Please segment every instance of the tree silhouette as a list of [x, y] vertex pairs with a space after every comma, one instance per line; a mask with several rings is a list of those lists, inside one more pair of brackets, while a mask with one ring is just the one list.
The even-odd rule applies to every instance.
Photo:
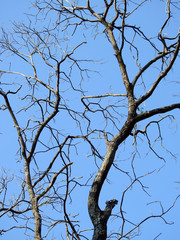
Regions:
[[[89, 0], [85, 1], [52, 1], [36, 0], [33, 4], [34, 10], [25, 23], [13, 23], [12, 33], [2, 29], [2, 36], [0, 42], [1, 58], [4, 62], [1, 71], [1, 85], [0, 94], [3, 101], [0, 110], [8, 111], [17, 133], [19, 146], [18, 153], [19, 157], [18, 162], [20, 169], [18, 179], [4, 170], [1, 177], [1, 218], [6, 217], [12, 220], [12, 226], [1, 229], [1, 234], [5, 234], [13, 229], [25, 229], [25, 233], [32, 238], [32, 231], [35, 240], [49, 238], [51, 233], [61, 225], [66, 226], [59, 239], [87, 239], [100, 240], [113, 238], [118, 239], [130, 239], [138, 236], [140, 226], [152, 219], [159, 218], [168, 224], [165, 217], [175, 205], [179, 196], [175, 197], [173, 203], [165, 209], [160, 201], [161, 213], [151, 214], [134, 223], [129, 220], [124, 209], [129, 191], [138, 184], [143, 192], [148, 193], [143, 181], [154, 174], [154, 170], [149, 169], [143, 174], [139, 174], [136, 168], [135, 160], [139, 153], [140, 139], [152, 153], [166, 164], [166, 158], [159, 153], [155, 145], [159, 141], [166, 154], [174, 156], [163, 144], [162, 129], [163, 122], [176, 119], [169, 112], [180, 109], [180, 103], [175, 102], [167, 103], [167, 98], [175, 93], [175, 87], [169, 88], [168, 95], [163, 85], [178, 60], [180, 45], [179, 31], [176, 27], [176, 16], [180, 7], [178, 2], [169, 0], [165, 1], [157, 1], [158, 12], [162, 11], [161, 6], [165, 7], [165, 13], [162, 19], [156, 24], [159, 30], [155, 32], [157, 28], [148, 29], [147, 21], [143, 21], [140, 17], [142, 13], [151, 15], [150, 23], [153, 18], [153, 13], [147, 8], [156, 6], [148, 0], [140, 1], [117, 0], [93, 2]], [[105, 93], [103, 86], [93, 83], [93, 87], [88, 87], [88, 83], [96, 74], [101, 66], [95, 58], [91, 59], [86, 56], [86, 49], [94, 41], [92, 51], [96, 52], [96, 40], [112, 48], [104, 48], [103, 56], [98, 56], [100, 60], [108, 54], [108, 58], [113, 62], [113, 66], [117, 67], [118, 75], [113, 74], [113, 70], [109, 67], [110, 76], [117, 79], [106, 80], [103, 75], [103, 84], [114, 81], [116, 88]], [[120, 176], [120, 185], [124, 185], [124, 177], [128, 179], [128, 183], [123, 190], [119, 199], [108, 195], [109, 199], [104, 200], [105, 204], [104, 211], [100, 204], [100, 195], [110, 169], [114, 169]], [[68, 203], [78, 198], [78, 204], [81, 205], [81, 199], [88, 194], [88, 212], [94, 228], [82, 229], [77, 215], [81, 210], [81, 206], [72, 207], [72, 214]], [[108, 220], [112, 216], [119, 220], [117, 230], [107, 231]], [[77, 160], [84, 150], [93, 161], [85, 166]], [[121, 155], [120, 147], [125, 143], [132, 148], [131, 154], [127, 153]], [[163, 98], [157, 104], [151, 103], [156, 92], [162, 93]], [[19, 186], [13, 198], [9, 185], [18, 182]], [[125, 157], [129, 158], [127, 167], [123, 168], [120, 160]], [[119, 212], [113, 215], [111, 210], [119, 204]], [[91, 168], [92, 164], [96, 166], [94, 176]], [[78, 176], [79, 168], [85, 180]], [[86, 193], [81, 197], [81, 192], [83, 188]], [[153, 125], [156, 133], [153, 137]]]

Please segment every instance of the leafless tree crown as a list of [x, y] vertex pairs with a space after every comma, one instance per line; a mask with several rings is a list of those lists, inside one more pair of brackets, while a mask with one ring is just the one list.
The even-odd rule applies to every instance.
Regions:
[[[27, 13], [27, 20], [23, 23], [14, 22], [11, 31], [2, 28], [0, 43], [1, 64], [0, 73], [1, 116], [8, 117], [7, 126], [11, 128], [14, 144], [18, 143], [16, 166], [20, 171], [11, 174], [6, 169], [1, 169], [0, 188], [0, 215], [1, 219], [8, 219], [10, 224], [1, 226], [0, 234], [5, 235], [12, 231], [18, 231], [22, 229], [28, 239], [53, 239], [53, 235], [60, 239], [91, 239], [96, 240], [111, 239], [132, 239], [139, 236], [140, 228], [144, 223], [157, 218], [168, 224], [166, 216], [175, 205], [179, 197], [178, 194], [169, 206], [164, 208], [162, 202], [152, 202], [160, 205], [160, 211], [147, 215], [132, 221], [129, 217], [132, 212], [127, 210], [129, 192], [139, 186], [136, 196], [139, 202], [142, 194], [149, 195], [145, 182], [147, 177], [153, 177], [166, 163], [168, 156], [176, 157], [171, 151], [164, 146], [163, 138], [164, 134], [162, 130], [167, 123], [175, 123], [175, 113], [180, 110], [180, 103], [172, 95], [177, 93], [178, 79], [174, 80], [168, 79], [172, 72], [179, 67], [180, 34], [177, 22], [180, 6], [180, 1], [164, 0], [155, 2], [147, 0], [139, 1], [121, 0], [82, 1], [68, 0], [35, 0], [31, 9], [31, 14]], [[139, 157], [148, 153], [162, 163], [155, 169], [142, 167], [142, 171], [138, 170], [136, 162]], [[116, 199], [106, 188], [102, 189], [111, 178], [106, 178], [111, 171], [118, 176], [115, 189], [119, 188]], [[99, 195], [105, 192], [107, 199], [102, 200]], [[158, 103], [155, 96], [158, 92], [161, 96]], [[7, 158], [9, 166], [15, 160]], [[87, 221], [87, 211], [92, 222]], [[0, 136], [3, 140], [3, 128]], [[166, 82], [173, 83], [173, 88]], [[106, 206], [101, 207], [102, 201]], [[160, 237], [161, 231], [156, 238]]]

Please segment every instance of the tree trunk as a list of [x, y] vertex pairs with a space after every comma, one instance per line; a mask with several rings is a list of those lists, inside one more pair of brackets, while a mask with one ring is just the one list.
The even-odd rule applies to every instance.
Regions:
[[41, 237], [41, 216], [39, 212], [38, 205], [37, 206], [38, 202], [37, 204], [37, 198], [35, 198], [33, 202], [34, 202], [33, 207], [33, 213], [35, 220], [35, 229], [34, 236], [35, 240], [39, 240], [43, 239]]
[[25, 159], [25, 173], [26, 183], [28, 190], [29, 195], [32, 206], [32, 211], [35, 221], [34, 225], [35, 223], [34, 239], [36, 240], [40, 240], [42, 239], [41, 234], [41, 216], [39, 212], [38, 203], [37, 197], [35, 195], [32, 184], [31, 179], [30, 172], [29, 163], [27, 159]]
[[102, 211], [99, 207], [98, 202], [101, 189], [103, 184], [112, 165], [114, 160], [115, 154], [117, 150], [119, 145], [128, 137], [132, 130], [134, 126], [135, 122], [135, 118], [128, 118], [128, 119], [124, 125], [119, 133], [109, 142], [107, 140], [107, 145], [106, 154], [104, 159], [94, 180], [89, 194], [88, 205], [88, 209], [91, 220], [93, 224], [94, 228], [93, 240], [105, 240], [107, 237], [107, 222], [109, 218], [111, 215], [112, 210], [118, 202], [115, 198], [109, 201], [106, 201], [106, 207], [104, 211]]

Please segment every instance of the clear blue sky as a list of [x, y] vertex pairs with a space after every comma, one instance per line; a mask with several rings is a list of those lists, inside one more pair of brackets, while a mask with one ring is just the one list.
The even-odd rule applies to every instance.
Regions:
[[[155, 171], [152, 175], [143, 179], [143, 184], [149, 186], [148, 191], [151, 197], [148, 196], [143, 192], [138, 184], [128, 193], [125, 205], [125, 210], [132, 221], [136, 222], [153, 213], [160, 213], [161, 210], [157, 203], [155, 204], [146, 205], [147, 203], [155, 201], [162, 201], [165, 210], [172, 204], [175, 198], [180, 192], [180, 186], [176, 182], [180, 181], [180, 177], [179, 173], [180, 167], [179, 147], [180, 127], [180, 120], [179, 111], [172, 111], [176, 118], [176, 122], [171, 124], [166, 119], [162, 125], [164, 145], [176, 155], [176, 159], [172, 158], [166, 151], [162, 150], [159, 141], [157, 147], [158, 153], [165, 157], [167, 161], [166, 165], [159, 171]], [[96, 66], [96, 70], [100, 71], [101, 75], [92, 74], [92, 79], [87, 80], [86, 86], [89, 90], [88, 95], [100, 93], [104, 94], [110, 91], [114, 93], [121, 93], [119, 70], [113, 54], [112, 49], [107, 40], [105, 41], [100, 35], [96, 40], [92, 39], [88, 44], [88, 48], [82, 54], [86, 55], [90, 58], [95, 58], [103, 60], [104, 64], [100, 64]], [[16, 152], [18, 148], [16, 131], [12, 126], [13, 124], [7, 112], [0, 111], [0, 117], [1, 121], [0, 130], [0, 142], [1, 150], [0, 167], [5, 168], [14, 173], [18, 174], [17, 162], [18, 158]], [[162, 221], [154, 219], [144, 224], [140, 229], [143, 233], [136, 239], [141, 240], [151, 240], [162, 232], [158, 240], [180, 239], [180, 234], [179, 230], [180, 222], [179, 212], [180, 206], [180, 199], [174, 208], [167, 216], [168, 222], [175, 221], [175, 225], [167, 225]], [[180, 80], [179, 66], [180, 62], [178, 58], [173, 71], [160, 86], [155, 93], [151, 101], [147, 101], [143, 107], [145, 110], [164, 105], [179, 102], [179, 97], [170, 95], [169, 93], [179, 94], [179, 88], [172, 83]], [[5, 28], [10, 26], [10, 21], [25, 21], [26, 18], [22, 12], [29, 12], [28, 7], [29, 1], [22, 1], [2, 0], [0, 11], [0, 24]], [[113, 198], [120, 199], [123, 190], [130, 182], [128, 178], [111, 168], [108, 178], [112, 184], [106, 182], [101, 195], [100, 202], [102, 209], [105, 205], [105, 201]], [[135, 164], [137, 172], [140, 176], [152, 170], [161, 168], [163, 161], [159, 159], [151, 152], [145, 151], [148, 143], [140, 140], [138, 150], [141, 156], [135, 157]], [[161, 23], [164, 19], [164, 12], [159, 13], [159, 6], [162, 5], [162, 1], [149, 1], [149, 14], [141, 12], [138, 18], [139, 23], [143, 20], [148, 29], [155, 31], [159, 27], [157, 20]], [[81, 227], [88, 228], [92, 227], [87, 212], [87, 204], [88, 190], [81, 191], [81, 198], [79, 198], [79, 193], [75, 192], [73, 204], [69, 206], [69, 209], [77, 207], [77, 213], [80, 212]], [[74, 165], [74, 172], [79, 176], [84, 175], [88, 178], [92, 172], [97, 172], [92, 158], [85, 159], [88, 149], [85, 147], [79, 150], [78, 160]], [[128, 169], [130, 163], [127, 159], [132, 151], [132, 139], [120, 148], [121, 152], [118, 157], [120, 166]], [[11, 240], [15, 235], [17, 239], [24, 239], [23, 231], [15, 230], [2, 236], [2, 240]], [[144, 53], [141, 59], [144, 62], [152, 56], [146, 49], [143, 49]], [[153, 71], [153, 76], [150, 72], [146, 77], [150, 84], [157, 71]], [[134, 66], [127, 66], [130, 72], [130, 76], [133, 77], [136, 71]], [[157, 136], [157, 128], [151, 128], [150, 133], [152, 138]], [[111, 225], [118, 226], [118, 219], [114, 220], [110, 218], [109, 223]], [[113, 213], [119, 212], [119, 205], [113, 209]], [[177, 19], [177, 24], [172, 31], [178, 28], [179, 23]], [[149, 20], [153, 13], [153, 20]], [[128, 62], [128, 56], [125, 56], [126, 61]], [[4, 62], [0, 66], [4, 67]], [[2, 103], [2, 98], [0, 98], [0, 103]], [[0, 225], [4, 223], [0, 220]], [[62, 127], [69, 127], [65, 125]]]

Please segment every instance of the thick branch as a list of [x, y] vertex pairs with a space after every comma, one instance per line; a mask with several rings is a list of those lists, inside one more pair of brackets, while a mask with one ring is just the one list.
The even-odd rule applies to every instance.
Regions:
[[29, 162], [31, 161], [31, 157], [33, 156], [37, 143], [39, 139], [39, 137], [45, 126], [55, 117], [58, 112], [59, 102], [60, 102], [59, 87], [60, 64], [58, 62], [57, 67], [57, 73], [56, 90], [56, 100], [54, 108], [54, 110], [41, 124], [37, 132], [36, 133], [35, 137], [32, 144], [30, 152], [28, 156], [28, 160]]
[[11, 116], [15, 126], [17, 130], [18, 136], [20, 140], [22, 149], [22, 154], [25, 160], [26, 158], [27, 160], [26, 155], [26, 145], [23, 138], [19, 124], [16, 118], [11, 106], [9, 102], [9, 100], [7, 96], [7, 93], [5, 93], [2, 91], [0, 91], [0, 93], [4, 98], [6, 105], [7, 108]]
[[165, 113], [171, 111], [175, 109], [180, 109], [180, 103], [175, 103], [177, 104], [174, 104], [167, 106], [159, 108], [154, 109], [149, 111], [147, 111], [136, 116], [135, 121], [138, 122], [151, 117], [158, 114]]

